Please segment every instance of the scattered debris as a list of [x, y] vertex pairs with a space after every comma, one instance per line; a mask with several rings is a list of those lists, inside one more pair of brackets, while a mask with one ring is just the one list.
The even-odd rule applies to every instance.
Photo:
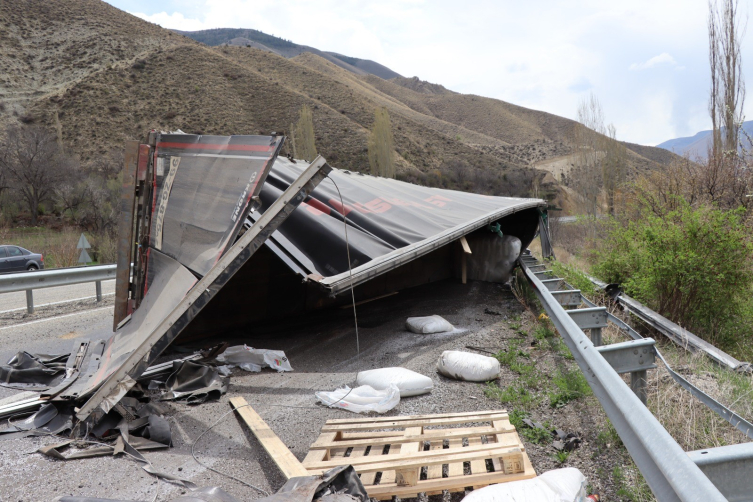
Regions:
[[401, 398], [415, 396], [428, 393], [433, 389], [433, 382], [429, 377], [405, 368], [399, 367], [389, 367], [359, 372], [356, 379], [357, 385], [367, 385], [375, 389], [380, 390], [386, 389], [391, 385], [395, 385], [399, 389]]
[[526, 418], [522, 420], [524, 424], [530, 428], [535, 429], [543, 430], [551, 433], [552, 436], [557, 439], [551, 444], [557, 451], [571, 451], [579, 447], [582, 441], [580, 435], [577, 433], [567, 433], [559, 429], [554, 429], [550, 430], [539, 423]]
[[217, 356], [217, 361], [231, 367], [239, 367], [244, 370], [252, 372], [260, 372], [262, 368], [269, 367], [279, 372], [288, 371], [293, 371], [288, 359], [283, 351], [270, 350], [266, 349], [256, 349], [243, 345], [228, 347], [223, 353]]
[[472, 492], [464, 498], [464, 502], [491, 502], [504, 501], [527, 502], [579, 502], [585, 500], [587, 480], [583, 474], [576, 468], [563, 468], [549, 471], [531, 479], [489, 486]]
[[406, 324], [407, 329], [412, 332], [422, 334], [426, 334], [450, 332], [454, 330], [454, 326], [439, 315], [431, 315], [433, 316], [419, 317], [411, 317], [407, 319]]
[[11, 358], [6, 365], [0, 366], [0, 385], [11, 388], [43, 390], [59, 384], [65, 376], [66, 364], [71, 354], [54, 355], [40, 354], [31, 354], [22, 350]]
[[461, 380], [476, 382], [484, 382], [494, 380], [499, 377], [500, 369], [500, 363], [496, 358], [460, 351], [444, 351], [440, 357], [437, 364], [437, 370], [440, 374], [450, 378]]
[[336, 407], [359, 413], [366, 413], [371, 412], [384, 413], [392, 409], [398, 405], [400, 401], [400, 391], [396, 385], [390, 384], [386, 389], [378, 390], [367, 385], [363, 385], [353, 388], [346, 386], [331, 392], [318, 392], [315, 394], [318, 400], [328, 407]]
[[484, 311], [485, 314], [497, 316], [502, 315], [500, 312], [495, 311], [488, 309], [490, 308], [485, 308]]
[[0, 431], [0, 439], [12, 439], [30, 436], [58, 434], [72, 429], [73, 425], [72, 420], [73, 414], [70, 405], [66, 405], [61, 403], [47, 403], [40, 408], [36, 413], [28, 417], [24, 420], [8, 427]]
[[185, 399], [188, 404], [199, 404], [209, 399], [215, 399], [226, 393], [228, 384], [227, 379], [221, 377], [217, 369], [206, 365], [188, 361], [175, 362], [173, 367], [174, 371], [165, 382], [166, 393], [162, 396], [162, 400], [170, 400]]

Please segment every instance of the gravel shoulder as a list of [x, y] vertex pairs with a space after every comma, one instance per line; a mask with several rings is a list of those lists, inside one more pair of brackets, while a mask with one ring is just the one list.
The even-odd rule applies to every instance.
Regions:
[[[524, 326], [536, 322], [505, 286], [476, 282], [465, 285], [447, 281], [427, 285], [358, 306], [360, 351], [357, 355], [352, 313], [347, 309], [334, 309], [260, 330], [250, 329], [228, 341], [285, 351], [295, 371], [291, 373], [262, 372], [256, 374], [235, 370], [227, 394], [217, 401], [195, 406], [173, 403], [166, 405], [173, 428], [174, 448], [145, 454], [158, 470], [186, 477], [200, 486], [218, 485], [241, 500], [261, 498], [257, 491], [203, 468], [191, 458], [191, 444], [205, 430], [219, 420], [195, 448], [201, 461], [270, 492], [276, 491], [285, 481], [270, 458], [230, 409], [228, 398], [243, 395], [297, 457], [302, 460], [327, 419], [353, 417], [350, 412], [325, 408], [315, 404], [314, 392], [353, 384], [358, 371], [400, 365], [431, 377], [435, 387], [431, 394], [403, 399], [390, 415], [441, 413], [507, 408], [500, 401], [485, 397], [485, 385], [447, 379], [436, 374], [436, 361], [443, 350], [468, 350], [467, 345], [493, 351], [505, 348], [511, 339], [523, 339], [518, 329], [510, 328], [511, 319], [520, 319]], [[158, 482], [128, 458], [99, 458], [60, 462], [32, 453], [41, 446], [58, 441], [54, 438], [40, 437], [0, 441], [0, 500], [46, 500], [65, 495], [75, 495], [132, 500], [153, 500], [158, 489], [161, 501], [182, 492], [181, 488]], [[554, 427], [582, 434], [584, 444], [570, 456], [565, 465], [580, 468], [594, 487], [611, 500], [614, 490], [608, 474], [623, 458], [597, 446], [597, 436], [604, 426], [604, 415], [594, 398], [585, 398], [554, 409], [544, 402], [529, 412], [535, 421], [549, 420]], [[110, 310], [97, 312], [91, 319], [78, 316], [64, 319], [43, 328], [43, 323], [3, 335], [2, 353], [57, 343], [63, 331], [81, 330], [84, 336], [102, 336], [112, 315]], [[403, 326], [407, 316], [440, 314], [465, 332], [453, 334], [419, 335], [407, 332]], [[525, 442], [537, 473], [561, 466], [553, 458], [554, 448]], [[556, 363], [550, 351], [530, 351], [546, 377]], [[518, 377], [506, 366], [498, 383], [503, 388]]]

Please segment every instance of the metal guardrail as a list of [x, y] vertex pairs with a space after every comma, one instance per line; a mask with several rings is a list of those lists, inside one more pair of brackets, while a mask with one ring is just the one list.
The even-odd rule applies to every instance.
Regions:
[[636, 394], [624, 381], [553, 295], [547, 286], [540, 281], [541, 272], [534, 273], [526, 265], [526, 260], [521, 260], [521, 265], [529, 282], [533, 287], [545, 310], [571, 352], [590, 386], [655, 496], [661, 501], [723, 501], [728, 500], [664, 428]]
[[12, 274], [6, 274], [0, 275], [0, 294], [21, 291], [26, 291], [27, 307], [28, 313], [34, 313], [33, 290], [37, 289], [93, 282], [96, 286], [96, 301], [100, 302], [102, 298], [101, 281], [115, 279], [116, 273], [116, 264], [102, 265], [82, 267], [75, 267], [45, 270]]

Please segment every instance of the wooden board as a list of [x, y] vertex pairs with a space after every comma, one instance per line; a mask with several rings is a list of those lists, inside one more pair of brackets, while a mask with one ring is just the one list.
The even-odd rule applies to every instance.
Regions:
[[[477, 488], [491, 484], [531, 478], [536, 476], [521, 441], [503, 409], [477, 412], [392, 417], [350, 418], [327, 421], [303, 463], [310, 474], [319, 474], [337, 465], [352, 465], [358, 473], [370, 497], [386, 500], [396, 496], [403, 498], [415, 497], [420, 493], [435, 495], [444, 491], [457, 492], [469, 487]], [[469, 475], [464, 471], [464, 461], [471, 465]], [[420, 479], [422, 468], [426, 468], [426, 479]], [[351, 452], [348, 458], [343, 456], [349, 448]]]
[[302, 464], [279, 438], [249, 405], [243, 397], [232, 397], [230, 401], [231, 406], [235, 409], [267, 452], [287, 478], [310, 475], [306, 468]]

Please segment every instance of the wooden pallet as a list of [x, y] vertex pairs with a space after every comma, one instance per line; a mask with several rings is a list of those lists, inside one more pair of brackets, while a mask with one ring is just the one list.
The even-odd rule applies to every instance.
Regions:
[[344, 419], [327, 421], [303, 462], [303, 466], [311, 474], [319, 474], [336, 466], [351, 464], [359, 474], [370, 497], [383, 500], [397, 496], [401, 498], [417, 497], [417, 493], [440, 494], [445, 490], [452, 492], [462, 491], [467, 487], [479, 488], [491, 484], [531, 478], [537, 476], [523, 446], [504, 409], [479, 412], [410, 416]]

